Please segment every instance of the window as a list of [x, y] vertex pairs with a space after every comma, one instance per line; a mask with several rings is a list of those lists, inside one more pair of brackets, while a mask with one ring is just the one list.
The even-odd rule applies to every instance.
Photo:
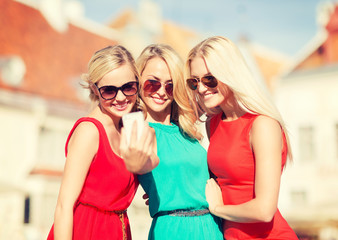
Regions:
[[300, 127], [299, 130], [299, 145], [300, 159], [301, 161], [306, 162], [313, 161], [315, 157], [315, 153], [314, 134], [314, 129], [312, 126], [308, 126], [306, 127]]
[[26, 198], [25, 196], [24, 207], [24, 223], [27, 224], [30, 222], [30, 198], [28, 195]]
[[68, 133], [65, 131], [45, 127], [41, 127], [40, 130], [39, 139], [38, 158], [38, 162], [41, 167], [63, 168], [65, 157], [65, 153], [64, 148]]
[[301, 190], [299, 191], [292, 191], [291, 194], [291, 200], [292, 204], [300, 206], [301, 205], [303, 205], [307, 203], [307, 195], [305, 191]]

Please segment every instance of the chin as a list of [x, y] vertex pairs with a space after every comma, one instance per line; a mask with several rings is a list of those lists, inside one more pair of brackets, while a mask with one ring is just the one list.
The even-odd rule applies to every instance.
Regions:
[[153, 112], [161, 113], [162, 112], [166, 112], [167, 109], [171, 107], [170, 104], [165, 104], [167, 105], [158, 105], [148, 106], [147, 108], [151, 109]]
[[112, 111], [109, 111], [111, 115], [121, 118], [124, 115], [131, 112], [133, 108], [133, 105], [131, 105], [126, 108], [122, 110], [112, 109], [110, 110]]
[[205, 107], [209, 109], [211, 109], [219, 106], [219, 104], [211, 101], [208, 101], [204, 102]]
[[149, 108], [152, 111], [159, 113], [164, 111], [168, 108], [170, 108], [171, 102], [168, 102], [168, 101], [163, 104], [157, 104], [152, 101], [144, 101], [145, 104], [148, 110]]
[[210, 98], [204, 101], [204, 104], [206, 107], [211, 109], [212, 108], [218, 107], [223, 103], [225, 99], [222, 97], [213, 97], [211, 98]]

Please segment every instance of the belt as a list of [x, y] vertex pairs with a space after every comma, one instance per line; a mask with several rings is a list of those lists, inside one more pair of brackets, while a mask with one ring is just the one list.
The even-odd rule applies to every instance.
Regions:
[[114, 214], [118, 215], [118, 216], [120, 220], [122, 225], [123, 239], [123, 240], [127, 240], [127, 237], [125, 224], [124, 219], [124, 214], [128, 211], [126, 210], [109, 210], [101, 209], [96, 206], [86, 203], [80, 202], [78, 201], [75, 207], [75, 209], [78, 205], [82, 204], [80, 205], [88, 206], [94, 208], [98, 211], [108, 214]]
[[181, 210], [163, 211], [158, 213], [154, 216], [162, 216], [166, 215], [170, 216], [187, 217], [202, 216], [210, 213], [209, 209], [201, 209], [197, 210]]

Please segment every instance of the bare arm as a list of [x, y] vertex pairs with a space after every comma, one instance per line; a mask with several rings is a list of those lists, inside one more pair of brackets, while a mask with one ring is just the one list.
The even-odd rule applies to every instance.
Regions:
[[255, 181], [255, 198], [245, 203], [237, 205], [223, 205], [222, 195], [219, 187], [214, 180], [209, 180], [206, 189], [206, 194], [210, 209], [212, 213], [227, 220], [238, 222], [244, 222], [248, 223], [253, 222], [270, 222], [272, 219], [277, 209], [278, 198], [280, 185], [281, 171], [282, 134], [280, 126], [278, 122], [266, 116], [259, 116], [254, 122], [251, 131], [251, 144], [255, 157], [256, 164]]
[[54, 240], [72, 240], [73, 224], [73, 207], [82, 189], [90, 165], [98, 149], [99, 137], [98, 131], [93, 123], [86, 122], [82, 122], [77, 127], [73, 133], [68, 145], [68, 152], [64, 170], [64, 172], [55, 212], [54, 223]]

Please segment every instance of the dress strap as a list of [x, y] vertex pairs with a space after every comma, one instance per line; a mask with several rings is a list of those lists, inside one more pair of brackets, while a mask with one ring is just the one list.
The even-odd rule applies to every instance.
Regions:
[[[67, 157], [68, 148], [68, 144], [73, 133], [78, 125], [83, 122], [92, 122], [97, 128], [99, 132], [100, 138], [100, 140], [102, 136], [103, 137], [107, 138], [106, 140], [109, 142], [104, 128], [101, 122], [100, 123], [97, 119], [89, 117], [83, 117], [79, 119], [78, 119], [71, 130], [68, 136], [65, 146], [65, 154]], [[99, 145], [100, 144], [105, 142], [106, 141], [100, 141]]]

